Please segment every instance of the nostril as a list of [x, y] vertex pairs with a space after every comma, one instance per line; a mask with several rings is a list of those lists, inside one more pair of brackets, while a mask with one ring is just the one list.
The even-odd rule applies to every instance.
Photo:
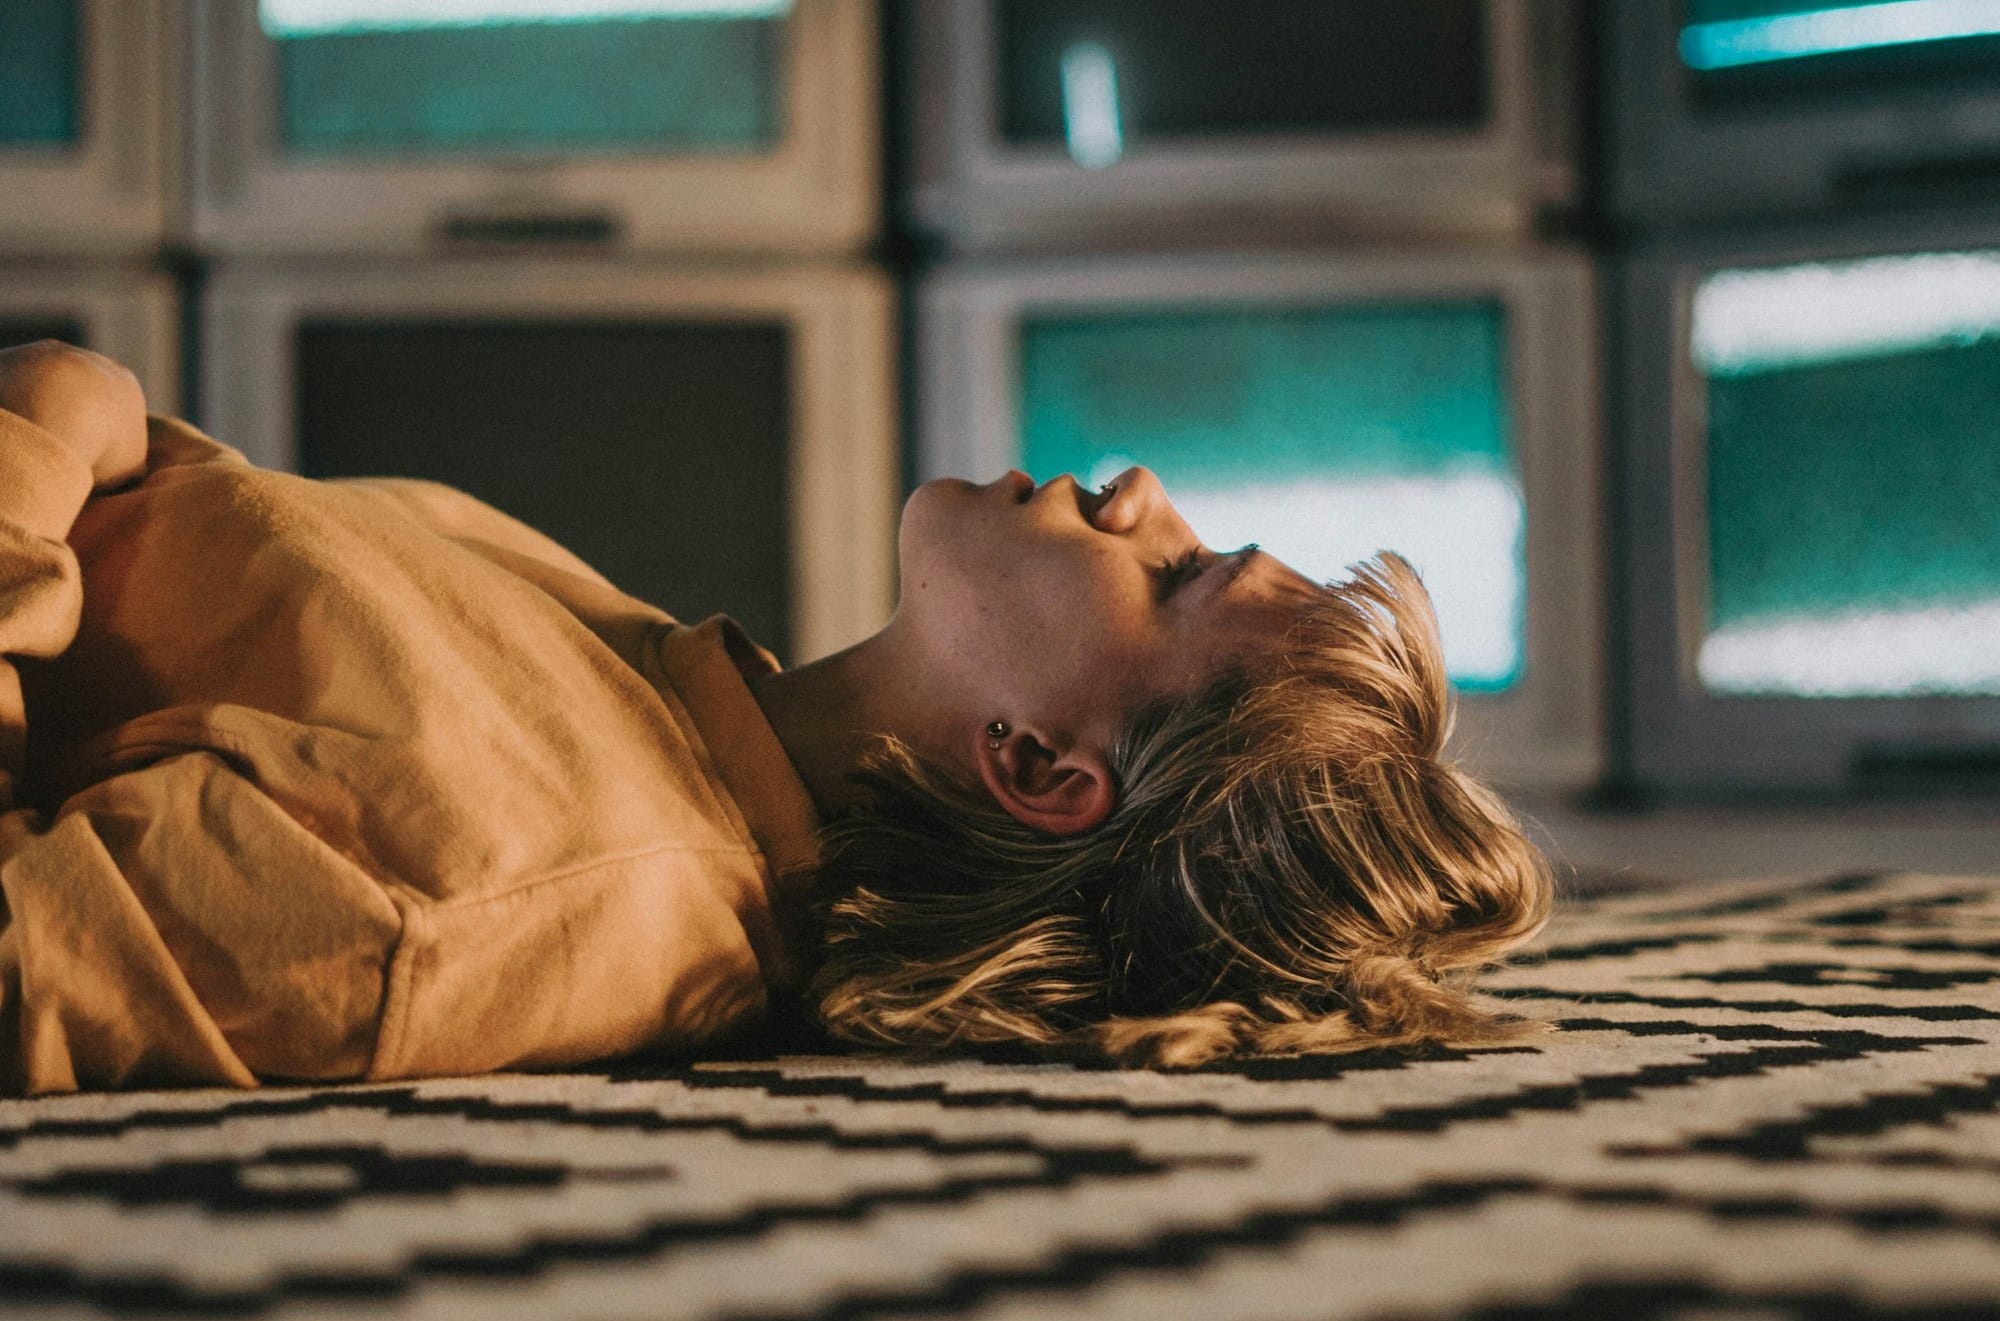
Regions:
[[1093, 523], [1098, 506], [1096, 498], [1080, 484], [1071, 479], [1068, 494], [1073, 500], [1082, 519], [1087, 523]]
[[1124, 482], [1123, 474], [1118, 478], [1103, 484], [1093, 493], [1087, 497], [1087, 515], [1094, 524], [1097, 519], [1119, 494]]

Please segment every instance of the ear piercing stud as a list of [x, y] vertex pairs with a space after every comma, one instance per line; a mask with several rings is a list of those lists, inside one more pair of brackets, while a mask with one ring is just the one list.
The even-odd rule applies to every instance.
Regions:
[[988, 746], [990, 750], [999, 750], [1002, 746], [1002, 742], [1010, 732], [1009, 727], [1005, 721], [996, 720], [989, 723], [986, 727], [985, 732], [988, 737]]

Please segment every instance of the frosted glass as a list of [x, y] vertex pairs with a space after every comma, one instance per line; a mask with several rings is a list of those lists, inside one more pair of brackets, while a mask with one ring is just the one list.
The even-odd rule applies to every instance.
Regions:
[[1993, 254], [1940, 254], [1712, 275], [1696, 292], [1693, 357], [1708, 379], [1709, 630], [1697, 658], [1703, 684], [1716, 693], [1839, 697], [2000, 693], [2000, 259]]
[[282, 27], [267, 7], [266, 26], [276, 34], [282, 138], [291, 152], [304, 155], [531, 154], [557, 151], [750, 153], [771, 150], [781, 136], [783, 17], [731, 15], [656, 4], [655, 11], [536, 21], [516, 16], [395, 28], [358, 20], [353, 27]]
[[1329, 581], [1378, 548], [1401, 550], [1422, 572], [1436, 602], [1453, 679], [1466, 688], [1501, 690], [1519, 681], [1523, 658], [1524, 508], [1510, 434], [1503, 308], [1495, 302], [1468, 302], [1193, 311], [1030, 319], [1021, 331], [1020, 417], [1023, 466], [1040, 480], [1068, 470], [1093, 485], [1135, 462], [1152, 468], [1205, 542], [1225, 550], [1252, 540], [1309, 576]]
[[58, 147], [75, 143], [79, 137], [79, 74], [80, 54], [77, 0], [5, 0], [0, 5], [0, 147]]

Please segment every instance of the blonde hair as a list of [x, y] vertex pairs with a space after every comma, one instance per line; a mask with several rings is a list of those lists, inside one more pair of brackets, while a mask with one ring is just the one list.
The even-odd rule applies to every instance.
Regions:
[[1452, 702], [1430, 598], [1406, 561], [1384, 553], [1305, 609], [1279, 653], [1229, 669], [1192, 694], [1136, 712], [1109, 755], [1120, 791], [1110, 817], [1085, 835], [1057, 838], [1019, 824], [982, 794], [893, 739], [880, 741], [860, 771], [870, 804], [829, 826], [818, 895], [824, 956], [810, 989], [826, 1029], [858, 1044], [914, 1046], [1012, 1042], [1177, 1068], [1232, 1054], [1340, 1052], [1374, 1046], [1498, 1042], [1540, 1028], [1483, 1008], [1469, 996], [1470, 977], [1539, 930], [1553, 903], [1549, 868], [1497, 797], [1442, 759]]

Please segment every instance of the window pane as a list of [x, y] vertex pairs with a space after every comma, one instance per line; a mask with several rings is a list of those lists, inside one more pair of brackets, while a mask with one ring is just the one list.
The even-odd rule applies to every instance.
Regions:
[[1711, 691], [1826, 696], [2000, 693], [2000, 308], [2000, 254], [1943, 254], [1714, 274], [1697, 290], [1693, 358], [1707, 378], [1710, 631], [1699, 652], [1698, 673]]
[[1989, 0], [1850, 0], [1842, 4], [1820, 0], [1685, 0], [1680, 47], [1684, 63], [1694, 72], [1698, 93], [1710, 100], [1835, 93], [1846, 96], [1934, 91], [1970, 80], [1991, 79], [2000, 69], [2000, 7]]
[[442, 481], [468, 491], [555, 538], [626, 591], [692, 623], [716, 611], [730, 614], [782, 658], [790, 655], [788, 338], [783, 325], [672, 323], [377, 323], [342, 320], [307, 323], [298, 334], [298, 432], [301, 470], [312, 476], [399, 475]]
[[997, 17], [1003, 126], [1012, 142], [1057, 143], [1078, 137], [1078, 117], [1106, 121], [1124, 142], [1212, 135], [1341, 133], [1392, 128], [1479, 128], [1486, 114], [1485, 36], [1481, 4], [1471, 0], [1258, 0], [1253, 22], [1236, 6], [1205, 0], [1000, 0]]
[[80, 323], [56, 318], [23, 317], [0, 314], [0, 350], [44, 339], [56, 339], [88, 348]]
[[672, 0], [560, 4], [552, 0], [428, 0], [392, 6], [381, 0], [263, 0], [264, 28], [276, 39], [283, 139], [295, 153], [333, 155], [424, 153], [498, 154], [590, 150], [610, 152], [762, 152], [773, 148], [781, 135], [781, 75], [786, 3]]
[[1344, 577], [1346, 566], [1383, 548], [1401, 550], [1423, 573], [1438, 607], [1452, 678], [1467, 688], [1502, 689], [1519, 680], [1523, 651], [1523, 502], [1511, 444], [1503, 308], [1496, 302], [1455, 302], [1284, 309], [1209, 310], [1033, 319], [1023, 329], [1021, 399], [1024, 467], [1040, 479], [1068, 470], [1094, 486], [1135, 462], [1153, 468], [1193, 527], [1209, 545], [1226, 550], [1252, 540], [1309, 576], [1323, 580]]
[[75, 143], [79, 137], [80, 50], [77, 0], [8, 0], [0, 6], [0, 146], [57, 146]]

